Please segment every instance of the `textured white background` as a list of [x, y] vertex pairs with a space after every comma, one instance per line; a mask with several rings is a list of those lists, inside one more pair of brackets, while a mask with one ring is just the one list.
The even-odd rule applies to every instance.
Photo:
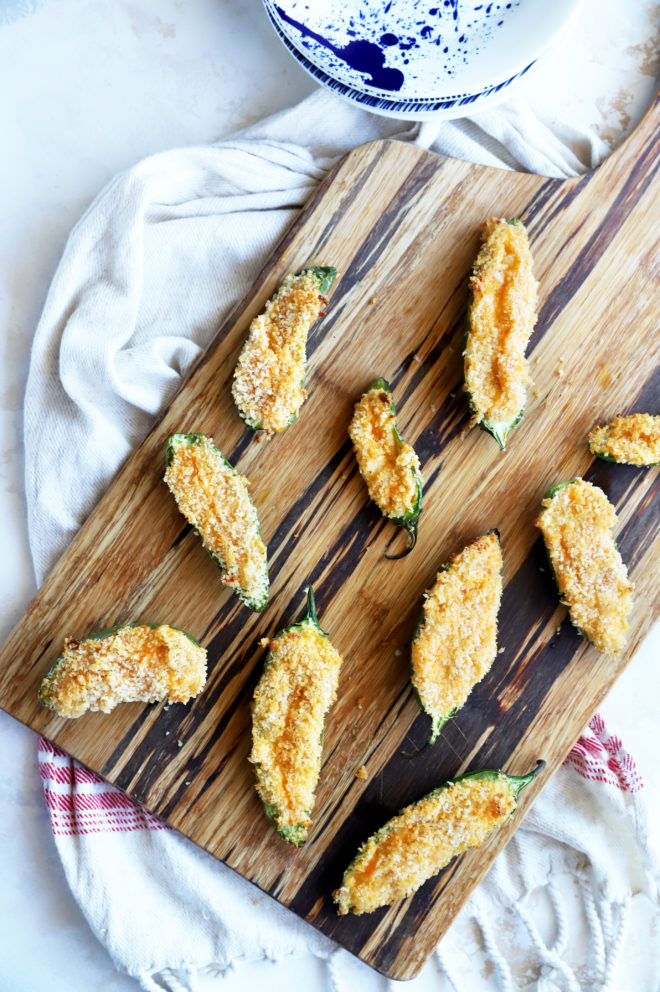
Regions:
[[[303, 98], [316, 84], [293, 62], [273, 34], [257, 0], [7, 0], [0, 5], [0, 366], [0, 519], [5, 520], [0, 578], [0, 637], [5, 637], [35, 591], [27, 545], [23, 485], [21, 406], [32, 334], [68, 231], [102, 186], [117, 171], [160, 149], [211, 141]], [[52, 842], [36, 766], [36, 740], [30, 732], [0, 712], [0, 992], [136, 991], [137, 983], [117, 973], [103, 948], [92, 937], [66, 886]], [[600, 136], [615, 143], [633, 126], [654, 94], [659, 74], [660, 8], [656, 2], [585, 0], [576, 32], [544, 74], [534, 80], [526, 95], [537, 112], [549, 121], [558, 116], [595, 127]], [[601, 707], [606, 719], [637, 759], [656, 823], [660, 817], [660, 784], [655, 737], [660, 680], [660, 631], [655, 630]], [[203, 986], [230, 992], [268, 985], [272, 992], [328, 988], [324, 967], [311, 958], [278, 963], [243, 964], [236, 973]], [[657, 988], [658, 933], [653, 941], [640, 943], [620, 962], [614, 989], [644, 992]], [[409, 988], [422, 992], [443, 988], [431, 963]], [[365, 970], [365, 992], [385, 987], [385, 981]], [[637, 904], [632, 919], [648, 919], [649, 906]], [[490, 969], [484, 957], [481, 972], [485, 980]], [[521, 986], [527, 981], [521, 961]]]

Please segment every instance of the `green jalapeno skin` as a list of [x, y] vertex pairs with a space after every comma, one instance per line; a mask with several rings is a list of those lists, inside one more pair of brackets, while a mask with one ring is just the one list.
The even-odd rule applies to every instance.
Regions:
[[[317, 692], [325, 693], [326, 706], [321, 714], [323, 720], [336, 695], [336, 682], [341, 664], [341, 658], [332, 645], [327, 634], [319, 625], [312, 586], [307, 589], [306, 609], [301, 620], [280, 630], [270, 642], [261, 677], [255, 691], [252, 707], [252, 728], [253, 750], [249, 759], [254, 766], [257, 777], [257, 790], [268, 818], [283, 839], [296, 846], [301, 846], [305, 843], [310, 825], [316, 783], [313, 787], [310, 806], [303, 810], [301, 822], [283, 823], [282, 807], [265, 796], [271, 796], [275, 787], [269, 774], [274, 770], [270, 764], [273, 753], [267, 749], [260, 751], [260, 745], [267, 745], [270, 739], [267, 733], [269, 716], [273, 702], [278, 711], [280, 699], [261, 695], [261, 690], [268, 692], [268, 677], [278, 665], [285, 664], [279, 654], [280, 647], [288, 635], [306, 634], [311, 630], [321, 641], [325, 663], [336, 668], [329, 676], [332, 683], [328, 692], [322, 681], [328, 673], [318, 670]], [[318, 774], [320, 772], [323, 732], [321, 728], [312, 761], [318, 764]], [[303, 748], [302, 760], [309, 757]], [[311, 686], [306, 682], [305, 690], [308, 694]], [[268, 757], [268, 762], [264, 763], [263, 756]]]
[[[149, 630], [156, 630], [165, 627], [183, 635], [197, 648], [202, 647], [195, 637], [185, 630], [168, 624], [144, 622], [132, 622], [117, 625], [95, 632], [79, 639], [69, 639], [75, 643], [76, 648], [80, 645], [92, 641], [102, 641], [112, 637], [116, 634], [128, 629], [145, 628]], [[66, 672], [67, 658], [61, 654], [52, 664], [40, 684], [37, 695], [41, 704], [54, 712], [61, 712], [52, 703], [49, 690], [56, 675]]]
[[[504, 779], [510, 792], [513, 805], [508, 815], [513, 815], [518, 804], [520, 793], [541, 771], [546, 764], [541, 759], [529, 774], [521, 776], [512, 776], [497, 770], [482, 770], [466, 773], [444, 783], [420, 799], [408, 805], [386, 823], [362, 844], [344, 873], [341, 886], [332, 896], [338, 905], [339, 914], [369, 912], [384, 905], [389, 905], [406, 896], [396, 895], [390, 899], [383, 899], [369, 908], [355, 904], [350, 900], [355, 897], [356, 889], [351, 890], [351, 877], [362, 868], [397, 830], [403, 817], [422, 805], [431, 803], [444, 792], [457, 785], [470, 781], [495, 781]], [[445, 863], [440, 866], [440, 870], [466, 848], [458, 847]], [[424, 880], [423, 876], [408, 889], [407, 896], [412, 894]], [[416, 853], [421, 860], [427, 853], [422, 846]], [[437, 870], [426, 873], [426, 880], [436, 874]], [[500, 825], [496, 824], [487, 831], [486, 836]], [[429, 810], [425, 810], [425, 822], [428, 822]]]
[[[265, 430], [267, 433], [280, 432], [297, 420], [304, 397], [304, 392], [300, 398], [298, 408], [292, 411], [286, 423], [273, 427], [264, 424], [261, 419], [257, 417], [246, 408], [240, 394], [240, 389], [235, 383], [232, 389], [235, 403], [239, 416], [248, 427], [255, 431]], [[332, 286], [337, 275], [337, 269], [332, 266], [311, 266], [303, 269], [288, 278], [298, 279], [307, 275], [313, 276], [317, 283], [317, 290], [323, 304], [327, 303], [325, 297]], [[306, 367], [305, 359], [299, 385], [300, 390], [303, 391]], [[317, 316], [321, 315], [318, 310], [305, 329], [305, 338]], [[274, 302], [287, 283], [285, 282], [279, 288], [268, 304]], [[242, 350], [234, 376], [240, 375], [239, 370], [244, 352]], [[244, 349], [249, 346], [250, 337], [248, 332], [248, 338], [244, 345]]]
[[[518, 425], [524, 415], [525, 401], [510, 423], [491, 423], [479, 408], [473, 394], [467, 384], [467, 365], [465, 371], [465, 389], [467, 393], [469, 408], [473, 418], [473, 422], [492, 435], [497, 442], [501, 450], [505, 449], [507, 439], [512, 430]], [[473, 312], [475, 304], [475, 295], [471, 287], [468, 296], [468, 302], [465, 319], [465, 344], [464, 359], [467, 354], [473, 325]], [[506, 222], [508, 226], [524, 228], [524, 224], [515, 217]], [[472, 274], [472, 280], [484, 270], [486, 263], [474, 267]], [[536, 318], [535, 316], [529, 331], [530, 335]]]
[[[433, 746], [443, 727], [459, 710], [465, 702], [476, 683], [472, 684], [461, 702], [442, 715], [434, 711], [424, 703], [417, 687], [418, 674], [415, 663], [415, 646], [419, 637], [423, 635], [426, 623], [426, 610], [423, 606], [417, 621], [410, 646], [409, 662], [411, 683], [414, 695], [420, 707], [431, 719], [431, 733], [426, 747]], [[428, 598], [432, 595], [443, 573], [449, 573], [465, 556], [475, 549], [480, 554], [486, 553], [486, 558], [481, 560], [487, 562], [492, 551], [496, 553], [499, 569], [497, 573], [492, 573], [492, 581], [497, 582], [501, 590], [501, 545], [499, 532], [496, 528], [492, 528], [483, 535], [472, 541], [453, 555], [450, 559], [441, 565], [434, 583], [426, 595]], [[493, 655], [488, 667], [492, 664], [496, 653], [496, 642], [493, 642]], [[485, 672], [481, 672], [477, 681], [484, 677]], [[418, 752], [404, 756], [415, 757]], [[494, 534], [495, 541], [490, 540]]]
[[[212, 451], [220, 464], [230, 471], [235, 477], [240, 475], [208, 436], [200, 433], [177, 433], [169, 436], [166, 452], [166, 473], [172, 463], [177, 447], [181, 445], [185, 445], [190, 447], [207, 445]], [[239, 585], [231, 585], [240, 600], [249, 608], [256, 612], [261, 612], [267, 607], [269, 596], [269, 582], [267, 554], [264, 555], [259, 594], [254, 594]], [[193, 530], [200, 538], [205, 549], [223, 575], [227, 573], [226, 566], [214, 549], [207, 545], [197, 527], [191, 523]], [[257, 511], [247, 490], [245, 496], [253, 518], [252, 525], [257, 536], [261, 541], [261, 534]]]
[[[403, 514], [395, 515], [386, 512], [379, 506], [381, 513], [396, 526], [405, 530], [408, 537], [408, 545], [400, 554], [384, 556], [391, 560], [397, 560], [409, 554], [414, 548], [416, 544], [419, 518], [422, 511], [422, 480], [416, 458], [410, 468], [414, 482], [414, 488], [410, 505]], [[386, 392], [390, 398], [389, 411], [393, 419], [392, 426], [392, 435], [398, 451], [405, 443], [398, 430], [396, 419], [396, 407], [393, 399], [391, 386], [385, 378], [379, 377], [369, 385], [363, 396], [367, 396], [372, 392]]]
[[[619, 415], [601, 427], [596, 426], [587, 436], [587, 443], [590, 451], [598, 458], [611, 463], [639, 467], [651, 467], [660, 464], [660, 417], [642, 413], [637, 413], [624, 416]], [[629, 429], [627, 434], [622, 437], [620, 433], [622, 427]], [[611, 450], [612, 439], [615, 445], [619, 450]]]
[[[594, 592], [589, 583], [576, 591], [569, 569], [567, 588], [563, 588], [555, 567], [552, 536], [546, 532], [544, 517], [556, 496], [567, 487], [578, 484], [587, 486], [605, 500], [606, 496], [600, 488], [578, 477], [553, 485], [544, 496], [542, 502], [543, 509], [535, 524], [542, 530], [547, 560], [555, 586], [563, 604], [568, 606], [571, 623], [580, 634], [599, 651], [606, 653], [620, 650], [623, 645], [622, 635], [627, 627], [626, 617], [631, 605], [632, 584], [628, 580], [626, 568], [610, 529], [609, 535], [614, 553], [602, 568], [601, 577], [608, 575], [611, 582], [618, 582], [617, 595], [620, 613], [605, 610], [602, 615], [594, 614], [593, 600]], [[616, 623], [619, 628], [615, 635], [605, 626], [609, 623]], [[587, 619], [587, 623], [583, 626], [577, 619], [580, 614]], [[584, 630], [585, 626], [591, 626], [591, 631]], [[568, 591], [573, 584], [573, 592]], [[589, 554], [584, 549], [582, 554]], [[600, 546], [601, 553], [604, 545]], [[626, 594], [628, 599], [626, 608]]]

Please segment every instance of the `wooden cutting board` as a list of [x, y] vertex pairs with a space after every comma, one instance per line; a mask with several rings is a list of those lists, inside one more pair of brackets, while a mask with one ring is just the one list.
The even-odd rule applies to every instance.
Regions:
[[[584, 439], [589, 428], [619, 413], [660, 408], [656, 311], [660, 277], [658, 101], [627, 143], [594, 173], [568, 182], [512, 173], [446, 159], [403, 143], [378, 141], [350, 152], [329, 174], [135, 454], [127, 462], [4, 646], [0, 661], [0, 704], [10, 713], [57, 744], [374, 967], [397, 980], [413, 977], [562, 759], [656, 618], [660, 527], [657, 472], [592, 461]], [[274, 834], [255, 794], [250, 764], [250, 698], [264, 658], [258, 640], [301, 616], [304, 586], [314, 584], [320, 619], [344, 657], [338, 700], [327, 721], [323, 769], [309, 842], [295, 851]], [[337, 918], [330, 896], [359, 843], [401, 807], [464, 770], [495, 767], [521, 775], [541, 757], [548, 767], [524, 793], [516, 816], [481, 848], [455, 860], [411, 899], [368, 916]], [[488, 215], [522, 218], [528, 228], [540, 287], [540, 316], [529, 349], [534, 384], [523, 420], [503, 454], [489, 435], [469, 428], [461, 365], [468, 274], [479, 244], [479, 225]], [[505, 566], [499, 654], [491, 670], [431, 750], [410, 761], [399, 753], [426, 741], [429, 724], [410, 695], [407, 650], [423, 594], [448, 555], [493, 526], [501, 531]], [[78, 635], [134, 620], [166, 622], [193, 632], [209, 650], [209, 681], [202, 695], [190, 706], [132, 705], [66, 722], [37, 704], [37, 688], [67, 634]], [[535, 520], [548, 487], [579, 474], [602, 486], [619, 511], [618, 544], [637, 586], [626, 650], [617, 658], [602, 657], [572, 630], [551, 582]], [[252, 614], [228, 591], [162, 482], [166, 438], [174, 431], [206, 431], [250, 481], [271, 563], [272, 597], [265, 614]], [[325, 317], [311, 332], [307, 399], [298, 422], [270, 442], [256, 437], [239, 421], [230, 396], [231, 375], [249, 324], [286, 274], [311, 263], [336, 265], [341, 274]], [[369, 502], [346, 435], [353, 404], [370, 381], [381, 374], [393, 383], [401, 431], [419, 453], [426, 487], [416, 551], [398, 562], [383, 558], [403, 540]], [[195, 263], [191, 258], [190, 287], [194, 293]], [[364, 763], [367, 780], [354, 776]]]

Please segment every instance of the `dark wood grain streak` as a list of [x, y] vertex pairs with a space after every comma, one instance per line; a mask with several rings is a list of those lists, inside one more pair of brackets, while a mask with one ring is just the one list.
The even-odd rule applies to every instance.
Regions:
[[[660, 136], [655, 136], [642, 150], [642, 155], [633, 166], [622, 187], [614, 199], [604, 219], [580, 251], [579, 255], [564, 279], [553, 287], [540, 310], [538, 319], [539, 331], [535, 333], [530, 343], [532, 350], [536, 344], [539, 336], [559, 315], [563, 309], [575, 295], [576, 291], [586, 280], [603, 255], [623, 221], [631, 214], [639, 200], [644, 196], [660, 166], [658, 151]], [[562, 250], [577, 234], [573, 231], [562, 245]]]
[[[0, 657], [0, 705], [58, 744], [370, 964], [397, 979], [414, 975], [559, 763], [656, 617], [660, 522], [658, 469], [645, 471], [592, 460], [584, 439], [595, 422], [632, 409], [660, 410], [660, 353], [654, 303], [660, 278], [658, 104], [629, 141], [594, 174], [566, 182], [494, 170], [445, 159], [397, 142], [377, 142], [355, 150], [332, 170], [188, 374], [187, 380], [117, 477], [8, 641]], [[303, 850], [293, 850], [274, 834], [257, 799], [250, 763], [250, 698], [264, 660], [260, 640], [300, 617], [304, 586], [312, 582], [322, 624], [344, 656], [339, 695], [326, 723], [323, 770], [309, 840]], [[526, 790], [516, 816], [480, 849], [458, 858], [409, 900], [364, 918], [337, 918], [330, 896], [358, 845], [397, 810], [459, 772], [485, 765], [523, 773], [542, 755], [549, 762], [541, 778]], [[479, 243], [479, 225], [488, 215], [519, 216], [528, 224], [541, 292], [540, 318], [529, 349], [532, 378], [526, 413], [503, 455], [484, 432], [468, 431], [469, 415], [461, 383], [468, 277]], [[505, 564], [499, 638], [504, 651], [432, 748], [410, 761], [403, 754], [425, 743], [430, 725], [409, 692], [408, 649], [424, 592], [447, 555], [494, 525], [501, 530]], [[64, 722], [37, 705], [36, 689], [66, 633], [81, 633], [138, 618], [166, 621], [200, 636], [210, 655], [207, 687], [189, 707], [124, 705], [111, 714]], [[603, 659], [574, 632], [557, 597], [534, 521], [549, 485], [581, 474], [604, 488], [619, 511], [618, 543], [637, 586], [626, 650], [617, 659]], [[181, 429], [208, 432], [251, 483], [271, 564], [271, 599], [264, 615], [250, 614], [222, 584], [218, 571], [176, 509], [162, 480], [166, 436]], [[340, 272], [324, 319], [313, 326], [309, 342], [308, 398], [295, 425], [269, 442], [260, 442], [237, 418], [230, 392], [233, 368], [249, 325], [286, 274], [312, 263], [335, 264]], [[346, 435], [353, 404], [371, 380], [381, 374], [392, 381], [402, 435], [414, 443], [423, 465], [424, 503], [417, 549], [398, 563], [383, 558], [402, 538], [369, 501]], [[364, 763], [368, 779], [354, 777]]]

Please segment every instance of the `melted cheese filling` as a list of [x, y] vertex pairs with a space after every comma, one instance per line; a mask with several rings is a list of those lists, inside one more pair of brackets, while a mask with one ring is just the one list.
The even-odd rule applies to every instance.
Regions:
[[125, 627], [101, 639], [78, 640], [73, 638], [66, 638], [62, 659], [44, 680], [40, 693], [43, 702], [63, 717], [75, 718], [87, 711], [109, 712], [120, 702], [186, 702], [201, 691], [206, 681], [206, 651], [181, 632], [165, 625], [153, 629], [144, 625], [136, 627]]
[[256, 767], [258, 793], [263, 802], [276, 809], [276, 821], [278, 829], [302, 827], [305, 833], [311, 822], [310, 815], [321, 767], [322, 739], [325, 716], [335, 699], [342, 658], [326, 637], [320, 634], [314, 625], [303, 623], [271, 640], [262, 642], [271, 652], [262, 676], [255, 691], [252, 710], [253, 730], [253, 744], [250, 760]]
[[307, 335], [310, 327], [328, 301], [319, 292], [318, 278], [311, 273], [287, 276], [277, 294], [267, 303], [265, 311], [252, 321], [247, 339], [240, 353], [234, 376], [232, 388], [234, 399], [245, 421], [253, 428], [261, 428], [269, 433], [283, 430], [297, 414], [306, 396], [303, 386], [305, 371]]
[[525, 350], [535, 324], [538, 286], [532, 271], [532, 261], [527, 234], [523, 225], [490, 218], [485, 224], [484, 242], [477, 257], [470, 282], [473, 299], [470, 308], [470, 324], [465, 353], [465, 387], [470, 395], [476, 423], [485, 422], [491, 426], [502, 429], [512, 424], [524, 407], [529, 376]]
[[643, 412], [624, 417], [618, 416], [609, 424], [603, 427], [596, 427], [588, 436], [589, 447], [593, 453], [607, 456], [619, 462], [640, 466], [652, 465], [660, 462], [660, 416], [652, 416]]
[[626, 619], [632, 604], [632, 585], [628, 579], [626, 567], [616, 547], [612, 534], [616, 519], [615, 510], [601, 489], [579, 478], [557, 491], [553, 497], [542, 502], [544, 508], [536, 523], [541, 529], [563, 601], [568, 607], [571, 620], [601, 652], [616, 652], [623, 647], [627, 625]]
[[355, 863], [345, 874], [341, 888], [334, 893], [340, 915], [350, 912], [357, 914], [367, 913], [411, 895], [427, 880], [439, 872], [452, 858], [470, 848], [479, 846], [488, 834], [508, 818], [516, 806], [515, 796], [507, 777], [501, 775], [494, 779], [475, 779], [450, 784], [437, 793], [407, 807], [366, 842], [360, 850]]
[[411, 680], [419, 695], [424, 710], [434, 718], [444, 718], [464, 703], [472, 688], [489, 670], [497, 654], [497, 618], [502, 592], [502, 557], [500, 545], [494, 532], [477, 539], [451, 558], [446, 569], [439, 572], [433, 588], [426, 594], [423, 625], [413, 642], [411, 655], [412, 673]]
[[412, 447], [395, 436], [396, 419], [390, 408], [392, 395], [383, 389], [367, 391], [356, 404], [349, 428], [349, 435], [353, 444], [360, 472], [366, 483], [370, 497], [387, 517], [400, 519], [413, 510], [417, 497], [417, 490], [415, 474], [419, 472], [419, 461]]
[[268, 578], [266, 548], [259, 535], [257, 513], [248, 496], [248, 481], [226, 465], [222, 457], [209, 439], [205, 438], [202, 442], [191, 444], [184, 441], [175, 443], [173, 456], [166, 471], [165, 480], [176, 500], [180, 511], [199, 533], [206, 547], [217, 556], [224, 570], [222, 581], [233, 588], [238, 589], [252, 601], [258, 602], [267, 594]]

